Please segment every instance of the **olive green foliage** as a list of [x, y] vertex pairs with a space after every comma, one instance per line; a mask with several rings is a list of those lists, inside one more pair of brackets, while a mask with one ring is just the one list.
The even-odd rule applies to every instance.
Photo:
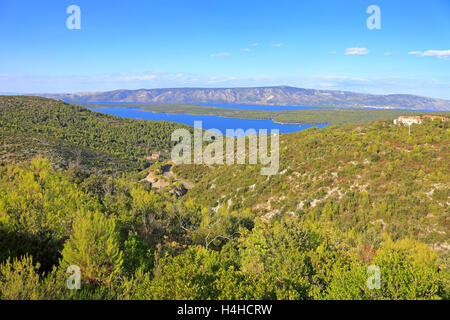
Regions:
[[58, 261], [63, 244], [71, 232], [72, 223], [77, 213], [99, 208], [98, 204], [88, 196], [79, 190], [76, 185], [60, 174], [56, 174], [51, 168], [49, 162], [41, 158], [36, 158], [27, 165], [7, 166], [0, 166], [0, 262], [9, 257], [18, 257], [27, 253], [31, 254], [34, 258], [39, 260], [42, 270], [49, 271], [54, 264]]
[[153, 150], [171, 149], [174, 143], [170, 139], [171, 133], [177, 128], [190, 128], [183, 125], [161, 121], [151, 121], [127, 119], [112, 116], [91, 111], [83, 107], [49, 99], [37, 97], [15, 96], [0, 96], [0, 158], [10, 161], [20, 161], [28, 159], [39, 154], [44, 155], [60, 166], [65, 167], [72, 163], [109, 172], [141, 170], [151, 164], [146, 158]]
[[364, 125], [329, 126], [323, 129], [313, 128], [296, 133], [280, 135], [280, 165], [278, 174], [267, 177], [260, 175], [261, 165], [208, 166], [204, 165], [181, 165], [173, 168], [177, 176], [195, 182], [196, 186], [185, 196], [207, 206], [226, 206], [230, 203], [230, 210], [250, 208], [259, 216], [268, 217], [286, 214], [296, 214], [302, 216], [304, 221], [324, 222], [331, 224], [342, 233], [351, 232], [370, 245], [379, 241], [372, 235], [386, 233], [395, 240], [405, 237], [420, 240], [430, 245], [442, 247], [449, 238], [449, 231], [445, 223], [449, 213], [448, 199], [450, 174], [449, 169], [449, 131], [448, 122], [426, 121], [421, 125], [412, 125], [410, 136], [406, 126], [393, 126], [392, 121], [379, 121]]
[[118, 276], [123, 262], [122, 253], [119, 248], [119, 241], [118, 234], [115, 228], [115, 224], [113, 219], [107, 219], [100, 213], [93, 213], [89, 212], [84, 215], [77, 217], [73, 225], [73, 233], [65, 244], [62, 253], [62, 265], [67, 266], [74, 265], [79, 266], [83, 279], [87, 283], [100, 283], [104, 282], [108, 284]]
[[[448, 299], [450, 285], [448, 257], [448, 154], [449, 131], [447, 123], [427, 121], [422, 126], [412, 126], [410, 136], [407, 128], [394, 126], [390, 120], [358, 125], [333, 126], [321, 130], [315, 129], [280, 136], [280, 173], [274, 176], [260, 176], [260, 165], [206, 166], [177, 166], [173, 168], [176, 176], [192, 183], [194, 187], [179, 199], [165, 189], [154, 189], [144, 179], [147, 174], [161, 169], [159, 165], [136, 173], [136, 167], [125, 169], [121, 175], [96, 168], [93, 161], [90, 166], [75, 164], [64, 168], [58, 159], [39, 157], [3, 146], [18, 163], [0, 162], [0, 299], [383, 299]], [[85, 109], [39, 98], [1, 98], [19, 109], [32, 107], [36, 101], [55, 107], [52, 119], [64, 119], [67, 131], [44, 126], [45, 120], [36, 118], [37, 111], [22, 114], [24, 124], [35, 122], [28, 130], [41, 137], [39, 130], [73, 136], [64, 140], [80, 143], [84, 125], [79, 123], [72, 111], [100, 121], [121, 121], [89, 112]], [[106, 138], [94, 148], [103, 152], [115, 152], [125, 159], [135, 157], [139, 147], [132, 144], [123, 148]], [[77, 265], [81, 271], [81, 290], [70, 290], [67, 286], [67, 266]], [[26, 132], [12, 125], [20, 123], [12, 118], [1, 129], [11, 137]], [[380, 270], [379, 288], [368, 286], [374, 266]], [[140, 126], [140, 121], [128, 120], [131, 127]], [[6, 121], [8, 115], [2, 114], [1, 121]], [[117, 142], [124, 137], [117, 133]]]
[[20, 261], [15, 257], [11, 263], [10, 257], [5, 263], [0, 266], [0, 299], [5, 300], [35, 300], [43, 298], [40, 291], [39, 284], [39, 280], [40, 278], [38, 273], [39, 265], [34, 265], [32, 257], [28, 256], [24, 256]]
[[[28, 257], [6, 258], [1, 265], [0, 296], [5, 299], [238, 299], [436, 299], [448, 297], [448, 275], [440, 268], [437, 254], [423, 243], [407, 239], [393, 241], [388, 238], [380, 239], [374, 248], [361, 247], [364, 243], [357, 234], [350, 233], [340, 236], [327, 224], [303, 221], [301, 216], [291, 217], [287, 215], [267, 222], [253, 216], [246, 210], [227, 211], [223, 208], [215, 213], [191, 201], [182, 204], [175, 198], [143, 189], [138, 182], [119, 180], [112, 193], [107, 193], [94, 211], [77, 209], [67, 231], [68, 237], [60, 248], [62, 255], [61, 260], [47, 259], [54, 262], [49, 271], [40, 273], [39, 262]], [[382, 270], [382, 289], [373, 292], [365, 287], [367, 279], [366, 268], [374, 263]], [[64, 286], [68, 276], [65, 272], [69, 265], [77, 265], [81, 268], [82, 290], [69, 290]], [[68, 181], [63, 172], [49, 169], [49, 176], [59, 177], [63, 185]], [[17, 224], [14, 217], [2, 223], [2, 228], [11, 230]], [[37, 226], [23, 225], [21, 231], [32, 233]], [[32, 168], [37, 169], [30, 164], [22, 166], [24, 176]], [[42, 169], [48, 167], [48, 162], [38, 159]], [[25, 199], [17, 199], [17, 206], [26, 203]], [[10, 251], [8, 247], [1, 255], [5, 258]], [[7, 198], [12, 189], [2, 190]], [[91, 196], [91, 202], [99, 201], [95, 196]], [[75, 186], [73, 192], [82, 192]], [[16, 166], [7, 165], [6, 170]]]
[[337, 270], [337, 275], [330, 284], [330, 288], [326, 298], [337, 299], [431, 299], [448, 298], [448, 284], [449, 278], [447, 273], [443, 280], [436, 262], [437, 258], [435, 252], [431, 251], [422, 243], [412, 240], [404, 240], [396, 242], [388, 241], [384, 243], [374, 258], [372, 263], [380, 268], [381, 274], [381, 287], [377, 290], [370, 290], [367, 286], [362, 285], [368, 277], [366, 268], [362, 265], [358, 265], [357, 261], [353, 261], [348, 269], [344, 269]]

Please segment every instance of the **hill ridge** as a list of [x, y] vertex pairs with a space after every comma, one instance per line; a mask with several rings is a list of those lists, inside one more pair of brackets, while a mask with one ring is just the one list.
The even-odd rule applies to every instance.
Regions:
[[286, 86], [271, 86], [267, 87], [214, 88], [175, 88], [141, 89], [131, 90], [123, 89], [101, 92], [88, 92], [53, 94], [35, 94], [40, 96], [72, 102], [126, 102], [159, 103], [204, 104], [231, 104], [280, 105], [322, 107], [358, 108], [365, 107], [387, 109], [404, 109], [450, 111], [450, 100], [432, 98], [409, 94], [391, 94], [385, 95], [369, 94], [338, 90], [325, 90], [301, 88]]

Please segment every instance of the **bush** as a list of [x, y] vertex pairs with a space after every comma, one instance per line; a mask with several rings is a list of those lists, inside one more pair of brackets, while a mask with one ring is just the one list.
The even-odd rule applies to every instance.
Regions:
[[8, 259], [4, 264], [0, 265], [0, 300], [37, 300], [43, 298], [42, 292], [39, 285], [40, 277], [38, 273], [39, 264], [34, 265], [33, 260], [31, 256], [26, 255], [20, 259], [14, 258], [11, 264], [11, 259]]

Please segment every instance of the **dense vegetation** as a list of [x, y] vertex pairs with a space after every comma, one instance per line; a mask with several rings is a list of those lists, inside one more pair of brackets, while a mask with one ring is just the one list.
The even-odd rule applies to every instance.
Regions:
[[0, 141], [2, 145], [0, 156], [5, 161], [19, 161], [29, 159], [40, 154], [44, 155], [62, 167], [66, 167], [72, 162], [83, 162], [80, 164], [111, 172], [141, 170], [150, 164], [145, 158], [153, 151], [159, 151], [165, 148], [169, 148], [174, 145], [170, 140], [170, 134], [175, 128], [188, 127], [183, 125], [160, 121], [156, 122], [150, 121], [125, 119], [94, 112], [79, 106], [44, 98], [34, 97], [0, 96]]
[[341, 109], [337, 108], [331, 109], [324, 108], [316, 109], [271, 111], [209, 107], [209, 106], [186, 105], [182, 104], [114, 104], [84, 103], [82, 104], [91, 108], [133, 108], [160, 113], [186, 114], [203, 115], [214, 115], [235, 118], [266, 120], [273, 120], [280, 123], [307, 124], [338, 124], [361, 123], [384, 119], [396, 118], [402, 115], [416, 116], [427, 114], [443, 114], [436, 112], [410, 111], [390, 110], [360, 109]]
[[260, 175], [260, 166], [237, 165], [233, 166], [198, 166], [184, 165], [173, 168], [177, 175], [196, 183], [196, 187], [187, 196], [209, 207], [228, 206], [232, 209], [249, 208], [257, 212], [259, 216], [272, 216], [278, 214], [293, 214], [302, 216], [308, 220], [332, 223], [334, 227], [346, 232], [353, 230], [365, 235], [372, 229], [389, 234], [397, 239], [406, 236], [421, 240], [429, 244], [444, 245], [448, 238], [449, 154], [449, 134], [448, 123], [428, 121], [421, 125], [414, 125], [409, 136], [408, 126], [394, 126], [391, 121], [379, 121], [364, 125], [329, 126], [323, 129], [312, 128], [280, 137], [280, 163], [279, 174], [268, 177]]
[[[161, 166], [156, 164], [138, 174], [116, 177], [75, 162], [65, 168], [58, 168], [55, 161], [36, 157], [18, 163], [0, 162], [0, 299], [448, 299], [450, 287], [448, 249], [448, 165], [450, 131], [447, 123], [427, 121], [422, 126], [413, 126], [409, 136], [407, 128], [394, 126], [391, 121], [378, 121], [360, 125], [331, 126], [321, 130], [315, 129], [280, 136], [280, 174], [270, 177], [260, 175], [259, 166], [178, 166], [173, 169], [176, 175], [196, 184], [185, 196], [178, 198], [169, 192], [172, 187], [156, 189], [144, 179], [149, 170], [160, 172]], [[68, 266], [77, 265], [81, 273], [81, 290], [69, 290], [66, 285]], [[367, 285], [373, 265], [380, 269], [380, 287], [376, 290]], [[118, 130], [141, 121], [116, 122]], [[13, 98], [24, 107], [32, 104], [25, 98]], [[60, 142], [73, 143], [77, 137], [62, 136]], [[77, 127], [66, 120], [68, 132], [77, 132]], [[2, 131], [15, 133], [19, 129], [3, 126]], [[46, 100], [50, 107], [66, 104]], [[118, 119], [88, 112], [103, 119]], [[99, 144], [96, 150], [113, 150]], [[23, 112], [24, 123], [31, 121]]]

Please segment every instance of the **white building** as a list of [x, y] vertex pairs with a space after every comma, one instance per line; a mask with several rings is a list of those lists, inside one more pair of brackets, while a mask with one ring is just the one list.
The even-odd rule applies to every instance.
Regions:
[[399, 118], [394, 120], [394, 125], [398, 125], [402, 124], [409, 125], [416, 124], [420, 124], [424, 121], [419, 117], [415, 116], [400, 116]]

